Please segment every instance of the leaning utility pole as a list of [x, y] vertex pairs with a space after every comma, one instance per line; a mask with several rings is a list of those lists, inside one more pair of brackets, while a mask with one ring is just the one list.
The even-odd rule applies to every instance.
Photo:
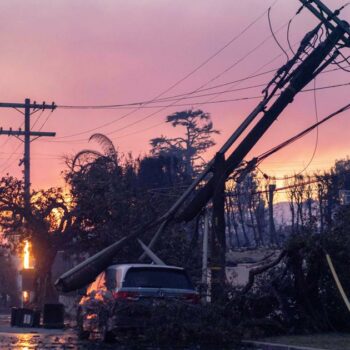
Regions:
[[[318, 25], [304, 37], [295, 55], [277, 71], [275, 76], [267, 85], [264, 91], [264, 98], [242, 123], [221, 148], [218, 152], [224, 155], [246, 130], [251, 123], [260, 115], [261, 117], [240, 142], [233, 152], [225, 160], [225, 169], [223, 176], [223, 181], [242, 164], [245, 157], [262, 137], [287, 106], [292, 103], [297, 94], [340, 54], [339, 49], [344, 45], [349, 46], [350, 38], [350, 28], [349, 24], [339, 19], [337, 11], [332, 12], [319, 0], [299, 0], [325, 24], [331, 30], [324, 41], [320, 43], [304, 58], [302, 57], [308, 48], [313, 46], [314, 39], [318, 34], [321, 25]], [[166, 213], [156, 220], [151, 221], [138, 230], [114, 243], [62, 275], [56, 282], [56, 287], [63, 291], [68, 292], [81, 287], [93, 281], [95, 277], [109, 265], [112, 259], [121, 248], [133, 239], [142, 235], [145, 231], [160, 225], [149, 245], [151, 248], [171, 220], [184, 221], [191, 221], [215, 195], [218, 182], [213, 169], [215, 159], [212, 159], [201, 173]], [[203, 180], [207, 180], [188, 203], [185, 202]], [[278, 90], [281, 91], [278, 98], [272, 101]], [[187, 206], [178, 214], [179, 209], [185, 204]]]
[[[226, 178], [240, 165], [244, 158], [256, 144], [288, 105], [293, 102], [294, 97], [311, 81], [336, 58], [339, 52], [332, 52], [338, 42], [344, 39], [344, 31], [341, 26], [337, 26], [322, 43], [317, 46], [302, 62], [292, 73], [291, 77], [287, 80], [290, 84], [282, 91], [280, 95], [264, 113], [260, 119], [225, 161], [225, 172], [224, 177]], [[178, 217], [178, 220], [187, 222], [193, 219], [212, 197], [214, 192], [214, 180], [212, 177], [196, 194], [192, 200], [187, 205], [183, 211]], [[308, 36], [306, 40], [304, 39], [297, 53], [304, 51]]]
[[[17, 110], [24, 115], [24, 131], [20, 130], [14, 130], [11, 128], [8, 130], [4, 130], [0, 127], [0, 135], [14, 136], [23, 142], [24, 142], [24, 156], [19, 165], [24, 164], [24, 192], [25, 214], [27, 217], [30, 213], [30, 149], [31, 137], [35, 137], [34, 140], [38, 138], [44, 136], [53, 137], [57, 134], [55, 132], [51, 132], [31, 131], [30, 122], [31, 114], [36, 112], [40, 110], [44, 110], [48, 109], [53, 111], [57, 106], [53, 103], [50, 105], [46, 105], [44, 101], [44, 104], [30, 103], [30, 99], [26, 98], [24, 103], [0, 103], [0, 108], [13, 108]], [[25, 137], [21, 140], [20, 136]], [[21, 111], [23, 108], [24, 112]]]

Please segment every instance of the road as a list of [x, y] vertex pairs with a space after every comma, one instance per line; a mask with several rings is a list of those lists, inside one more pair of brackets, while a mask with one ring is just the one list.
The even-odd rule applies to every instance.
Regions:
[[[62, 350], [88, 350], [92, 349], [101, 350], [134, 350], [138, 349], [151, 350], [160, 350], [160, 348], [142, 347], [138, 346], [122, 345], [117, 343], [111, 344], [106, 344], [99, 341], [80, 341], [77, 336], [75, 330], [72, 328], [68, 328], [64, 330], [37, 328], [32, 328], [10, 327], [10, 316], [6, 315], [0, 315], [0, 350]], [[197, 346], [193, 346], [182, 350], [197, 350], [202, 348]], [[211, 346], [210, 350], [215, 350]], [[239, 350], [237, 349], [231, 349], [229, 350]], [[223, 350], [222, 348], [216, 350]]]
[[100, 343], [102, 342], [82, 341], [78, 340], [77, 336], [74, 329], [58, 330], [52, 330], [40, 328], [28, 328], [10, 327], [10, 315], [0, 315], [0, 349], [5, 350], [9, 349], [14, 350], [29, 350], [33, 349], [37, 350], [46, 349], [55, 350], [68, 349], [75, 350], [106, 349], [126, 350], [125, 347], [115, 344], [111, 345]]

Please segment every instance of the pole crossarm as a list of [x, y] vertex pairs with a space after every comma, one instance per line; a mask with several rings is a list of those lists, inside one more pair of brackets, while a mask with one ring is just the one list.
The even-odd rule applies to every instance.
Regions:
[[338, 18], [338, 14], [340, 13], [340, 10], [333, 11], [331, 10], [319, 0], [298, 0], [311, 12], [332, 31], [338, 26], [344, 31], [345, 37], [341, 40], [348, 46], [350, 46], [350, 31], [349, 24], [345, 21]]
[[[0, 130], [0, 135], [17, 136], [25, 136], [26, 134], [26, 132], [22, 130], [3, 130], [1, 127]], [[30, 136], [34, 136], [39, 137], [43, 136], [52, 137], [56, 136], [56, 133], [54, 132], [44, 132], [34, 131], [30, 131]]]
[[13, 103], [1, 102], [0, 104], [0, 108], [13, 108], [17, 109], [26, 108], [43, 110], [47, 109], [54, 110], [58, 107], [57, 106], [53, 101], [51, 104], [47, 104], [44, 102], [41, 104], [34, 103], [30, 103], [27, 105], [24, 103]]
[[[44, 102], [41, 104], [37, 104], [34, 100], [33, 104], [28, 97], [24, 103], [16, 103], [0, 102], [0, 108], [13, 108], [15, 109], [24, 115], [24, 130], [20, 129], [14, 131], [11, 127], [9, 130], [4, 130], [1, 126], [0, 131], [0, 135], [14, 136], [24, 143], [24, 155], [22, 160], [21, 158], [19, 165], [24, 165], [24, 191], [25, 213], [27, 219], [31, 214], [31, 206], [30, 204], [31, 200], [30, 185], [31, 187], [30, 178], [30, 143], [40, 137], [52, 137], [56, 136], [56, 132], [51, 132], [31, 131], [31, 115], [40, 110], [50, 110], [52, 111], [57, 107], [54, 102], [47, 104]], [[23, 135], [23, 139], [19, 138]]]

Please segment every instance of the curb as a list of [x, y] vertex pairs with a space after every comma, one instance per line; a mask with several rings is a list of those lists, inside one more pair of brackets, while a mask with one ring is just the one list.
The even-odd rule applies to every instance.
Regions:
[[292, 345], [289, 345], [277, 343], [262, 342], [258, 341], [252, 341], [246, 340], [241, 342], [244, 344], [249, 346], [254, 348], [252, 349], [263, 350], [325, 350], [325, 349], [309, 347]]

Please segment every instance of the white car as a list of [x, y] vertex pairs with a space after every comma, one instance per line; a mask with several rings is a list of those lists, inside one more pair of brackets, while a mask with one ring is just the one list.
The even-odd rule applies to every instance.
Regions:
[[[81, 338], [87, 338], [93, 333], [99, 333], [104, 341], [114, 337], [116, 332], [121, 329], [142, 328], [146, 326], [148, 317], [144, 307], [147, 306], [156, 311], [160, 302], [182, 302], [196, 304], [200, 303], [200, 295], [194, 288], [185, 270], [179, 267], [163, 265], [137, 264], [123, 264], [121, 265], [112, 265], [99, 275], [93, 283], [89, 285], [86, 295], [80, 300], [77, 316], [78, 333]], [[133, 313], [129, 313], [130, 306], [134, 308]], [[139, 312], [135, 312], [135, 307], [139, 308]], [[119, 307], [123, 305], [128, 307]]]

